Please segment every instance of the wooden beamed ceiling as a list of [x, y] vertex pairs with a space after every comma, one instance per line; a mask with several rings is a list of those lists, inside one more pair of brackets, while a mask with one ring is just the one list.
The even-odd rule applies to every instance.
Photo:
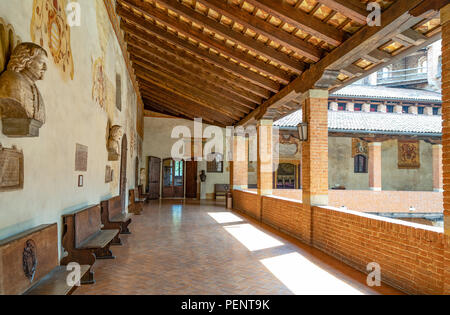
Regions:
[[301, 95], [306, 90], [316, 87], [334, 89], [354, 81], [402, 54], [435, 38], [440, 32], [438, 9], [448, 0], [377, 0], [383, 10], [381, 27], [366, 26], [367, 0], [117, 0], [116, 12], [121, 19], [121, 25], [146, 109], [160, 113], [188, 119], [203, 118], [205, 122], [221, 126], [251, 123], [260, 118], [277, 119], [297, 109]]

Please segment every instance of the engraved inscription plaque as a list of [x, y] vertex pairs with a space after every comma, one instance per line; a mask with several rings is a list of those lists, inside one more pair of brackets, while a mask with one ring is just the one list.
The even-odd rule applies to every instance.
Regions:
[[0, 143], [0, 191], [18, 190], [23, 188], [24, 170], [23, 157], [23, 153], [17, 150], [14, 146], [11, 149], [3, 148]]
[[75, 171], [87, 172], [88, 160], [88, 147], [83, 145], [77, 144], [76, 143], [76, 148], [75, 167]]

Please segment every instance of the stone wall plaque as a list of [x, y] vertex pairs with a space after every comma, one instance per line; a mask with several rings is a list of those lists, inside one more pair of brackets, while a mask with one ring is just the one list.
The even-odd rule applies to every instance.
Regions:
[[88, 160], [88, 147], [80, 144], [76, 144], [75, 164], [75, 171], [87, 172]]
[[17, 150], [14, 146], [11, 149], [3, 148], [0, 143], [0, 191], [4, 191], [15, 190], [23, 189], [24, 175], [24, 170], [23, 153]]
[[113, 180], [114, 171], [113, 170], [111, 167], [112, 166], [107, 165], [106, 167], [105, 176], [105, 183], [111, 183]]

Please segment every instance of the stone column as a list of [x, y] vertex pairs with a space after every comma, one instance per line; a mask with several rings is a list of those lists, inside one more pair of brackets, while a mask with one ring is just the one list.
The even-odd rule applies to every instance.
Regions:
[[268, 195], [272, 195], [273, 183], [273, 140], [272, 136], [273, 128], [273, 120], [259, 120], [257, 127], [257, 180], [258, 194], [261, 196]]
[[330, 104], [330, 108], [328, 108], [332, 111], [338, 111], [338, 106], [339, 106], [337, 102], [331, 102]]
[[433, 171], [433, 191], [438, 192], [443, 192], [443, 179], [442, 175], [443, 171], [442, 166], [442, 145], [438, 144], [434, 144], [432, 147], [432, 151]]
[[444, 202], [444, 228], [445, 234], [450, 235], [450, 5], [446, 5], [441, 11], [442, 37], [442, 101], [443, 99], [442, 108], [443, 129], [442, 131], [443, 145], [442, 150], [443, 160], [443, 186], [444, 190], [443, 194]]
[[370, 106], [371, 108], [370, 104], [366, 103], [362, 105], [362, 112], [368, 112], [366, 113], [370, 112]]
[[401, 114], [403, 113], [403, 110], [401, 105], [395, 105], [394, 108], [394, 113]]
[[354, 111], [354, 103], [350, 102], [346, 104], [346, 110], [352, 112]]
[[231, 169], [232, 175], [230, 178], [233, 189], [248, 189], [248, 138], [244, 135], [235, 135], [233, 138], [233, 161]]
[[382, 191], [382, 163], [381, 152], [382, 142], [373, 142], [369, 144], [369, 159], [368, 164], [369, 182], [369, 186], [370, 190], [375, 191]]
[[300, 232], [303, 239], [308, 243], [312, 243], [312, 235], [311, 218], [312, 220], [311, 206], [328, 205], [328, 113], [327, 109], [328, 99], [328, 91], [315, 89], [304, 93], [302, 97], [303, 119], [308, 125], [308, 137], [307, 141], [302, 142], [302, 189], [303, 212], [306, 216], [305, 221], [301, 223]]

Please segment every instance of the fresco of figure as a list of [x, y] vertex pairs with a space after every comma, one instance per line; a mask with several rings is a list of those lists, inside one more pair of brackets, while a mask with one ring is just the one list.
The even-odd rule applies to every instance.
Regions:
[[10, 137], [35, 137], [39, 136], [39, 128], [44, 124], [46, 119], [44, 102], [41, 94], [36, 85], [36, 81], [44, 79], [44, 75], [47, 69], [47, 52], [39, 45], [32, 43], [20, 43], [13, 51], [6, 70], [0, 76], [0, 107], [4, 134]]

